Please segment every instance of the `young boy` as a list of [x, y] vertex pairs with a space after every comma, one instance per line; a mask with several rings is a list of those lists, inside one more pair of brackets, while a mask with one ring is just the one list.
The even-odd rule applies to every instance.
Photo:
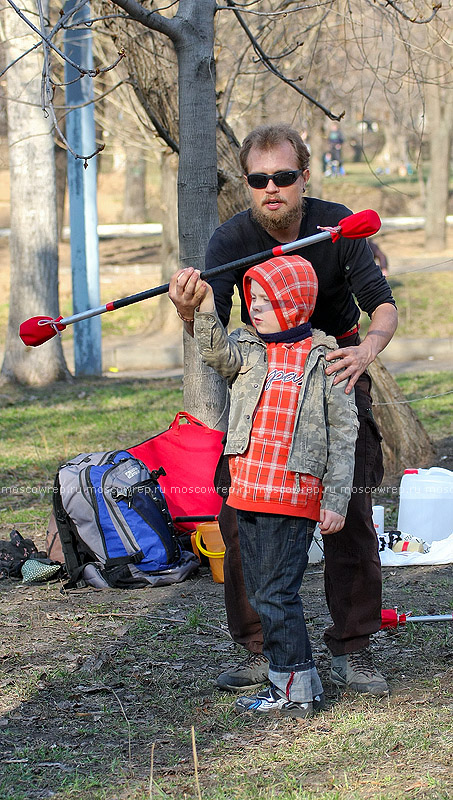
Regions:
[[338, 347], [335, 339], [311, 328], [309, 321], [317, 296], [317, 277], [310, 263], [299, 256], [277, 257], [248, 270], [244, 277], [244, 293], [253, 326], [238, 329], [228, 336], [216, 313], [212, 288], [200, 279], [196, 289], [203, 297], [195, 314], [194, 333], [202, 359], [228, 380], [231, 390], [227, 445], [232, 483], [227, 503], [237, 509], [241, 556], [248, 599], [260, 616], [264, 635], [263, 653], [269, 660], [269, 688], [249, 697], [240, 697], [236, 702], [236, 711], [273, 712], [293, 717], [309, 717], [323, 706], [323, 689], [312, 657], [299, 590], [308, 560], [308, 552], [317, 520], [323, 535], [336, 534], [343, 526], [352, 485], [355, 443], [358, 424], [355, 404], [342, 385], [334, 385], [334, 375], [326, 376], [326, 353]]

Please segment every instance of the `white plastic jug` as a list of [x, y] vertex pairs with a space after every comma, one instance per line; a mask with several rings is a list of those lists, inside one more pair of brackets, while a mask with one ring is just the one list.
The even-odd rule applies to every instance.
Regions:
[[406, 470], [401, 480], [400, 487], [400, 498], [398, 518], [398, 530], [419, 538], [429, 544], [446, 538], [453, 533], [453, 472], [439, 467], [432, 467], [428, 469], [420, 469]]
[[384, 517], [385, 511], [384, 506], [380, 505], [374, 505], [372, 511], [373, 523], [377, 536], [384, 536]]

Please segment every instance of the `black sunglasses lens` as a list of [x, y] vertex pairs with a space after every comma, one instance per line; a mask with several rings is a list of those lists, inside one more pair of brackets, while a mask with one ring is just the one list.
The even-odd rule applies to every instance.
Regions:
[[277, 173], [273, 176], [273, 180], [277, 187], [286, 187], [291, 185], [295, 183], [299, 174], [299, 171], [284, 171]]
[[248, 185], [255, 189], [263, 189], [267, 187], [269, 180], [272, 180], [277, 187], [286, 187], [294, 184], [301, 172], [301, 170], [292, 170], [290, 171], [282, 171], [270, 175], [262, 173], [252, 173], [247, 176]]
[[256, 174], [251, 174], [247, 176], [247, 180], [250, 186], [255, 189], [262, 189], [266, 188], [270, 178], [268, 175], [260, 173], [254, 173]]

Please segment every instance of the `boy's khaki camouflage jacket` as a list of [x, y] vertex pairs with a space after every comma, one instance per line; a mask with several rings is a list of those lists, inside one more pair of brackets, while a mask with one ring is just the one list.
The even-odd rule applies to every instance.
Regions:
[[[345, 383], [333, 384], [334, 375], [329, 376], [325, 374], [327, 352], [338, 348], [335, 338], [314, 329], [312, 348], [306, 360], [288, 464], [288, 468], [297, 473], [313, 475], [321, 479], [324, 488], [321, 506], [345, 516], [350, 497], [354, 468], [354, 455], [358, 426], [357, 411], [353, 397], [344, 393]], [[228, 430], [225, 455], [243, 454], [248, 447], [254, 412], [260, 397], [268, 371], [266, 344], [260, 339], [252, 326], [240, 328], [227, 335], [216, 312], [195, 312], [194, 334], [202, 360], [227, 379], [231, 391]]]

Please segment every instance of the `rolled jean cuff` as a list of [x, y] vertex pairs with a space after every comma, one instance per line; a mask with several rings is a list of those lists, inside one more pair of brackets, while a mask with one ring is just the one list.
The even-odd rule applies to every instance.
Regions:
[[288, 700], [295, 702], [302, 703], [312, 702], [314, 697], [319, 696], [323, 691], [322, 684], [315, 666], [314, 665], [306, 669], [302, 669], [294, 671], [281, 671], [277, 670], [272, 667], [269, 668], [269, 680], [287, 696]]

